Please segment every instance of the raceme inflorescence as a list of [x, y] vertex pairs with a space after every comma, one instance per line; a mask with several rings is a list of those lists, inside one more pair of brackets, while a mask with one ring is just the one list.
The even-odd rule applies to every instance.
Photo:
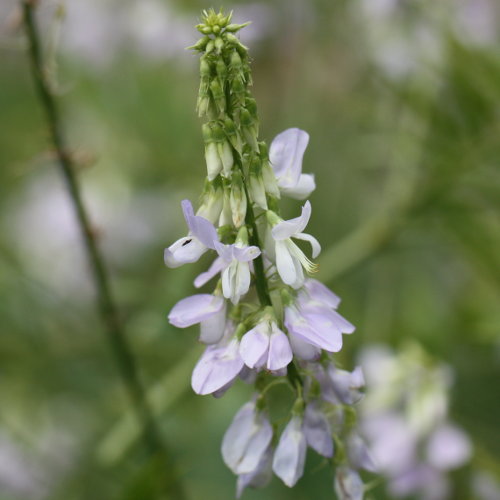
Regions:
[[[220, 396], [239, 378], [256, 388], [253, 397], [236, 414], [223, 439], [222, 456], [228, 467], [238, 476], [237, 491], [238, 497], [246, 487], [262, 487], [268, 482], [273, 472], [289, 487], [293, 487], [303, 473], [307, 446], [311, 447], [334, 468], [334, 487], [339, 500], [363, 499], [364, 487], [358, 469], [374, 471], [374, 466], [364, 442], [356, 431], [355, 405], [362, 397], [363, 375], [358, 367], [351, 372], [340, 369], [333, 361], [331, 354], [342, 350], [343, 334], [351, 334], [355, 327], [338, 313], [340, 298], [318, 281], [310, 277], [317, 267], [296, 243], [299, 239], [310, 244], [315, 259], [322, 250], [316, 238], [304, 232], [311, 215], [311, 203], [305, 200], [298, 217], [286, 221], [280, 216], [279, 202], [282, 195], [304, 201], [315, 188], [314, 175], [302, 173], [302, 159], [309, 140], [308, 133], [296, 128], [285, 130], [273, 140], [269, 149], [259, 138], [259, 122], [256, 103], [249, 90], [252, 83], [248, 50], [235, 34], [246, 24], [231, 24], [231, 14], [203, 11], [202, 22], [196, 28], [204, 35], [191, 49], [199, 53], [201, 80], [197, 104], [198, 115], [206, 120], [202, 126], [207, 174], [200, 204], [196, 212], [188, 199], [181, 202], [188, 233], [165, 250], [165, 261], [169, 268], [195, 262], [207, 251], [215, 257], [209, 268], [194, 280], [196, 289], [215, 282], [211, 293], [200, 293], [180, 300], [169, 313], [169, 323], [181, 328], [200, 324], [200, 341], [207, 346], [192, 374], [192, 387], [197, 394]], [[279, 384], [287, 385], [292, 395], [285, 418], [274, 418], [269, 396]]]

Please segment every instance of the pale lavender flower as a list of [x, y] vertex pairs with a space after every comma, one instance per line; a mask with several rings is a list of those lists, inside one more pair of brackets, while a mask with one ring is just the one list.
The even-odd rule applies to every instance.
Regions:
[[319, 454], [328, 458], [333, 456], [333, 443], [331, 427], [327, 418], [323, 411], [319, 407], [318, 400], [312, 400], [306, 407], [304, 415], [304, 421], [303, 428], [308, 446], [315, 450]]
[[304, 153], [309, 141], [309, 135], [304, 131], [297, 128], [290, 128], [279, 134], [275, 137], [271, 145], [269, 155], [272, 166], [276, 176], [279, 188], [282, 194], [301, 200], [307, 198], [315, 188], [314, 176], [311, 174], [302, 174], [302, 161]]
[[252, 472], [239, 475], [237, 481], [237, 498], [240, 498], [243, 492], [246, 487], [259, 488], [266, 486], [269, 482], [272, 476], [272, 468], [273, 448], [270, 445], [262, 456], [256, 468]]
[[264, 367], [272, 371], [284, 369], [291, 362], [293, 355], [291, 347], [286, 334], [279, 329], [275, 321], [268, 321], [266, 320], [259, 323], [244, 335], [240, 344], [240, 354], [248, 368], [260, 368]]
[[445, 470], [453, 469], [464, 465], [470, 458], [472, 450], [470, 441], [466, 434], [460, 429], [450, 424], [443, 424], [434, 431], [427, 442], [426, 451], [426, 456], [427, 460], [430, 464], [438, 469]]
[[359, 474], [352, 469], [346, 466], [341, 466], [337, 468], [334, 483], [334, 488], [338, 498], [338, 500], [362, 500], [364, 493], [364, 486]]
[[271, 234], [274, 244], [274, 251], [276, 259], [276, 264], [279, 275], [285, 284], [297, 289], [303, 285], [304, 281], [304, 276], [303, 267], [309, 272], [314, 272], [315, 265], [308, 259], [300, 248], [292, 241], [292, 237], [298, 239], [307, 241], [311, 244], [312, 250], [312, 257], [315, 258], [320, 254], [321, 247], [318, 241], [311, 235], [302, 232], [306, 227], [311, 215], [311, 206], [308, 200], [302, 208], [301, 216], [290, 220], [277, 222], [273, 226], [271, 230]]
[[226, 327], [226, 332], [220, 342], [216, 344], [208, 346], [193, 370], [191, 381], [192, 388], [197, 394], [204, 395], [213, 393], [220, 390], [229, 384], [238, 376], [244, 365], [244, 363], [239, 354], [239, 341], [235, 338], [231, 338], [232, 332]]
[[378, 471], [370, 450], [364, 440], [356, 433], [352, 433], [347, 440], [347, 448], [349, 460], [353, 467], [357, 469], [363, 469], [367, 471], [376, 473]]
[[250, 401], [243, 406], [235, 416], [224, 436], [222, 444], [222, 454], [225, 464], [236, 474], [251, 474], [256, 470], [269, 447], [272, 437], [273, 431], [266, 412], [260, 411], [256, 408], [255, 401]]
[[304, 287], [310, 299], [314, 302], [316, 302], [333, 309], [337, 308], [341, 301], [340, 297], [339, 297], [322, 283], [315, 279], [309, 278], [304, 281]]
[[[226, 327], [227, 314], [227, 306], [226, 301], [223, 301], [223, 307], [212, 315], [200, 322], [200, 333], [199, 340], [206, 344], [214, 344], [218, 342], [222, 339]], [[229, 322], [227, 326], [234, 331], [233, 325]]]
[[322, 368], [318, 369], [317, 374], [318, 381], [320, 382], [322, 398], [327, 401], [333, 404], [344, 404], [353, 405], [360, 401], [363, 396], [361, 390], [365, 384], [363, 373], [361, 367], [357, 367], [351, 372], [336, 368], [331, 362], [326, 369]]
[[292, 348], [293, 354], [298, 358], [305, 361], [316, 361], [320, 358], [321, 354], [321, 349], [307, 342], [300, 337], [294, 335], [292, 331], [288, 330], [290, 344]]
[[294, 336], [307, 343], [330, 352], [339, 352], [342, 346], [342, 335], [341, 331], [334, 327], [328, 316], [321, 313], [311, 312], [301, 313], [293, 304], [285, 308], [285, 318], [284, 323], [288, 331]]
[[188, 263], [196, 262], [205, 251], [209, 248], [214, 249], [214, 242], [218, 240], [217, 232], [212, 224], [206, 219], [198, 215], [194, 215], [193, 207], [189, 200], [183, 200], [181, 204], [182, 206], [184, 217], [189, 228], [189, 232], [187, 236], [179, 239], [165, 250], [164, 255], [165, 264], [170, 267], [177, 267], [183, 264]]
[[214, 315], [219, 313], [224, 308], [225, 302], [222, 297], [209, 294], [197, 294], [180, 300], [172, 309], [169, 314], [168, 318], [171, 324], [180, 328], [185, 328], [202, 322], [207, 320]]
[[223, 295], [234, 304], [238, 303], [241, 296], [247, 293], [249, 288], [251, 279], [250, 272], [250, 262], [259, 256], [261, 252], [259, 248], [255, 246], [245, 246], [239, 243], [226, 245], [216, 242], [216, 249], [224, 265], [222, 272], [222, 283]]
[[289, 422], [285, 428], [281, 436], [273, 458], [273, 462], [272, 467], [275, 474], [289, 487], [293, 487], [301, 476], [303, 475], [307, 444], [305, 435], [303, 429], [302, 417], [295, 415]]

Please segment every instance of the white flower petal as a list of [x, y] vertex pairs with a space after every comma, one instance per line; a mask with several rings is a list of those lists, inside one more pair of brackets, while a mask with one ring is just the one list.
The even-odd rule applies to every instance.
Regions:
[[292, 187], [290, 186], [281, 188], [282, 193], [292, 198], [299, 200], [304, 200], [315, 190], [316, 186], [314, 176], [313, 174], [301, 174], [296, 185]]
[[299, 217], [278, 223], [272, 229], [272, 237], [276, 240], [283, 240], [302, 232], [306, 227], [311, 215], [311, 205], [309, 201], [307, 201], [302, 208], [301, 214]]
[[219, 273], [225, 266], [223, 259], [218, 256], [213, 262], [207, 271], [202, 273], [196, 277], [194, 281], [194, 285], [197, 289], [204, 285]]
[[274, 455], [272, 468], [276, 475], [282, 479], [285, 484], [290, 487], [294, 486], [303, 473], [306, 453], [306, 440], [302, 428], [302, 419], [295, 415], [286, 426], [280, 438], [280, 440]]
[[269, 155], [270, 160], [275, 173], [282, 185], [287, 186], [295, 186], [297, 183], [302, 170], [302, 159], [309, 140], [309, 135], [304, 131], [297, 128], [290, 128], [279, 134], [275, 137], [271, 144]]
[[312, 250], [312, 257], [315, 258], [319, 255], [321, 251], [321, 247], [320, 244], [316, 238], [306, 233], [298, 233], [294, 235], [293, 236], [293, 237], [301, 240], [307, 241], [311, 244]]

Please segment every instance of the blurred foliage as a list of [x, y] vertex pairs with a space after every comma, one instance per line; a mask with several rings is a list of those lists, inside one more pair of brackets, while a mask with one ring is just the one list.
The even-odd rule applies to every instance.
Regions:
[[[393, 2], [393, 13], [376, 16], [361, 0], [274, 1], [264, 3], [234, 2], [236, 21], [251, 14], [255, 30], [248, 41], [254, 60], [254, 89], [260, 111], [263, 135], [269, 142], [276, 133], [290, 126], [302, 127], [312, 135], [303, 170], [315, 173], [318, 187], [311, 199], [313, 208], [310, 232], [321, 240], [320, 276], [343, 298], [342, 313], [357, 326], [338, 359], [352, 367], [362, 346], [381, 342], [396, 346], [415, 338], [434, 356], [452, 365], [455, 377], [451, 416], [474, 438], [477, 452], [471, 466], [500, 472], [499, 416], [500, 242], [500, 56], [498, 35], [487, 41], [467, 38], [454, 24], [452, 8], [444, 15], [436, 2]], [[68, 204], [48, 147], [46, 126], [29, 77], [23, 35], [16, 27], [15, 1], [1, 8], [0, 70], [0, 325], [0, 456], [13, 466], [5, 479], [0, 465], [0, 499], [163, 499], [156, 483], [162, 472], [134, 439], [133, 424], [123, 422], [128, 403], [95, 315], [93, 293]], [[162, 264], [162, 249], [185, 232], [178, 202], [186, 196], [196, 201], [205, 173], [201, 135], [194, 109], [198, 83], [196, 58], [185, 51], [137, 50], [138, 38], [121, 39], [105, 62], [98, 57], [104, 46], [82, 53], [63, 20], [56, 54], [58, 90], [70, 142], [82, 162], [81, 181], [112, 272], [115, 290], [146, 385], [150, 387], [164, 433], [175, 454], [191, 498], [233, 499], [235, 481], [220, 459], [220, 440], [234, 413], [248, 396], [249, 388], [240, 384], [222, 399], [194, 396], [189, 387], [190, 370], [201, 347], [196, 345], [196, 331], [177, 331], [166, 322], [166, 313], [175, 302], [193, 291], [192, 280], [208, 261], [169, 271]], [[304, 479], [291, 491], [275, 479], [267, 490], [245, 493], [244, 499], [333, 499], [330, 472], [312, 452]], [[68, 20], [93, 38], [109, 13], [116, 31], [124, 14], [139, 8], [140, 0], [116, 2], [88, 2], [84, 17], [76, 0], [67, 2]], [[186, 32], [171, 31], [172, 44], [186, 46], [196, 39], [195, 24], [202, 1], [146, 2], [164, 8], [171, 25], [187, 26]], [[405, 70], [392, 71], [380, 63], [386, 45], [378, 44], [397, 25], [396, 47], [410, 47], [398, 55]], [[47, 41], [51, 39], [55, 2], [40, 1]], [[456, 499], [471, 499], [466, 470], [457, 473]], [[156, 16], [138, 16], [134, 29], [148, 34]], [[410, 36], [421, 29], [431, 34], [431, 49]], [[288, 202], [287, 215], [297, 214], [298, 205]], [[385, 499], [383, 487], [375, 488], [373, 498]]]

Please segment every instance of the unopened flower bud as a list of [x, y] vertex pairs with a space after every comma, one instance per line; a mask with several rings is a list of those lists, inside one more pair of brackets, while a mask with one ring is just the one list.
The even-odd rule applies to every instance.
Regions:
[[223, 189], [220, 180], [216, 179], [213, 181], [206, 181], [202, 197], [202, 202], [196, 214], [205, 218], [214, 224], [218, 221], [222, 210], [223, 202]]
[[221, 37], [217, 37], [214, 42], [216, 52], [217, 52], [219, 55], [224, 47], [224, 42], [222, 38]]
[[215, 48], [215, 44], [213, 40], [210, 40], [207, 44], [205, 51], [207, 55], [208, 54], [211, 53]]
[[231, 33], [226, 31], [224, 34], [224, 36], [229, 44], [236, 46], [236, 48], [240, 48], [241, 47], [245, 52], [249, 49], [241, 43], [239, 39]]
[[224, 176], [229, 178], [231, 175], [232, 168], [234, 164], [233, 152], [224, 132], [221, 126], [217, 123], [212, 126], [212, 139], [216, 142], [218, 154], [221, 161], [223, 165], [223, 170]]
[[202, 131], [205, 144], [205, 157], [207, 168], [207, 176], [210, 181], [214, 179], [223, 170], [223, 165], [218, 153], [217, 146], [213, 138], [213, 133], [210, 126], [207, 124], [202, 125]]
[[220, 85], [223, 86], [227, 76], [227, 68], [222, 58], [219, 58], [216, 63], [216, 73], [220, 80]]
[[200, 60], [200, 74], [202, 78], [207, 78], [211, 76], [211, 69], [210, 64], [207, 58], [205, 57], [201, 57]]
[[276, 178], [274, 172], [267, 159], [263, 162], [262, 169], [262, 176], [266, 192], [275, 198], [280, 199], [280, 193]]
[[239, 24], [231, 24], [226, 27], [226, 31], [232, 33], [234, 33], [251, 24], [250, 22], [245, 22], [247, 23]]
[[241, 78], [234, 78], [231, 83], [231, 92], [233, 99], [233, 105], [239, 106], [243, 105], [245, 96], [245, 87]]
[[262, 171], [260, 159], [258, 157], [254, 157], [250, 165], [249, 174], [249, 188], [251, 196], [256, 205], [265, 210], [268, 208], [266, 196], [266, 192], [264, 182], [262, 176]]
[[239, 134], [233, 121], [228, 116], [224, 121], [224, 128], [227, 136], [233, 147], [241, 154], [242, 150], [242, 145], [241, 138]]
[[233, 173], [231, 187], [230, 200], [230, 204], [232, 215], [233, 224], [238, 228], [243, 225], [246, 215], [247, 203], [241, 172], [237, 171]]
[[258, 133], [253, 119], [247, 109], [243, 108], [240, 113], [240, 119], [244, 136], [247, 141], [250, 145], [254, 151], [258, 151], [258, 146], [257, 139]]
[[203, 51], [205, 48], [210, 39], [208, 36], [205, 36], [199, 40], [193, 45], [187, 48], [190, 50], [194, 50]]
[[210, 89], [215, 102], [220, 112], [223, 113], [225, 109], [226, 102], [224, 93], [218, 80], [214, 79], [210, 84]]
[[223, 191], [223, 207], [220, 215], [219, 222], [219, 228], [226, 226], [232, 226], [232, 218], [230, 198], [230, 190], [226, 186]]

